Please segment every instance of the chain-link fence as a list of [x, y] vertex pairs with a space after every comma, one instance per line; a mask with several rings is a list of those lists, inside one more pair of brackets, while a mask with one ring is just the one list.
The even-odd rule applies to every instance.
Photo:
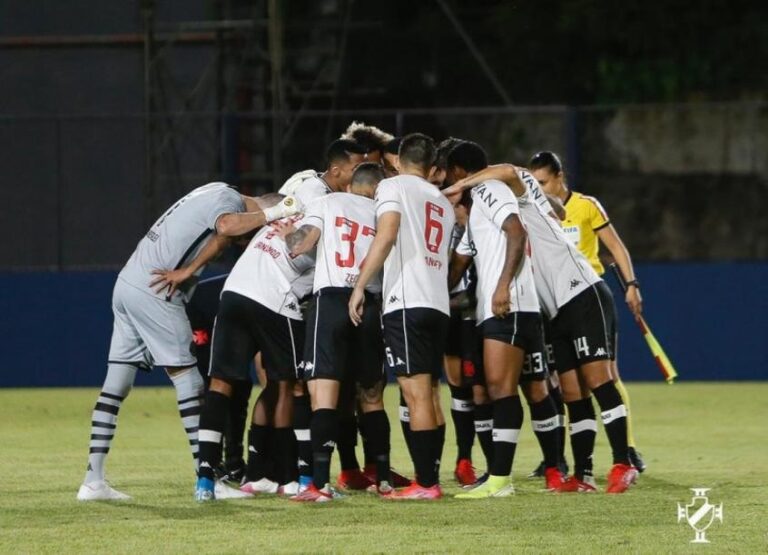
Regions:
[[720, 259], [764, 259], [768, 257], [768, 220], [762, 213], [768, 199], [768, 106], [764, 103], [711, 104], [592, 107], [539, 107], [376, 110], [324, 112], [196, 114], [160, 114], [149, 120], [141, 115], [70, 116], [30, 118], [0, 117], [0, 211], [9, 237], [0, 245], [0, 269], [77, 269], [121, 266], [155, 216], [188, 190], [215, 179], [239, 185], [244, 193], [257, 194], [272, 189], [293, 172], [311, 167], [322, 169], [323, 148], [353, 120], [375, 124], [397, 135], [420, 130], [438, 139], [454, 136], [475, 140], [487, 149], [490, 159], [524, 164], [533, 152], [547, 148], [564, 156], [571, 185], [599, 198], [636, 258], [648, 260]]

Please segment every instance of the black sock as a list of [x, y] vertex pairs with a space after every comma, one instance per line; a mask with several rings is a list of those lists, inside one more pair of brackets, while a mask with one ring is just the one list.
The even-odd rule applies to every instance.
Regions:
[[490, 474], [494, 476], [510, 476], [518, 438], [523, 419], [523, 409], [518, 395], [514, 395], [495, 400], [493, 404], [493, 431], [494, 453]]
[[354, 415], [348, 414], [340, 418], [338, 428], [338, 434], [337, 449], [339, 454], [340, 466], [342, 471], [359, 469], [359, 463], [356, 456], [357, 433], [358, 429], [357, 421]]
[[437, 449], [438, 439], [438, 432], [436, 428], [432, 430], [416, 431], [411, 432], [413, 441], [414, 464], [417, 483], [424, 487], [431, 487], [437, 484], [437, 462], [434, 457]]
[[243, 442], [245, 429], [248, 416], [248, 407], [252, 386], [251, 380], [239, 380], [233, 383], [232, 395], [225, 433], [224, 447], [225, 451], [225, 455], [224, 459], [228, 469], [231, 467], [242, 464], [243, 454]]
[[566, 423], [566, 418], [565, 405], [560, 386], [551, 389], [550, 394], [555, 404], [559, 418], [558, 437], [559, 435], [559, 447], [560, 449], [558, 461], [560, 463], [565, 463]]
[[267, 448], [270, 431], [269, 427], [255, 424], [252, 424], [248, 435], [248, 458], [246, 472], [246, 482], [252, 482], [257, 481], [266, 476], [267, 472]]
[[454, 386], [449, 384], [451, 395], [451, 415], [455, 430], [457, 447], [457, 462], [462, 459], [467, 459], [471, 460], [475, 431], [474, 426], [474, 408], [472, 387], [466, 386]]
[[552, 400], [551, 396], [547, 396], [544, 400], [530, 405], [530, 409], [533, 429], [541, 448], [544, 458], [545, 467], [556, 467], [559, 461], [560, 452], [559, 443], [559, 419], [554, 401]]
[[318, 409], [313, 412], [311, 426], [313, 465], [313, 481], [316, 488], [321, 488], [330, 483], [330, 463], [339, 428], [338, 410], [334, 409]]
[[630, 464], [628, 454], [627, 425], [627, 411], [620, 394], [613, 381], [608, 381], [592, 391], [601, 409], [601, 416], [612, 450], [614, 464]]
[[361, 419], [361, 423], [366, 432], [368, 448], [376, 466], [377, 482], [380, 485], [382, 481], [386, 481], [391, 485], [392, 482], [390, 474], [390, 424], [386, 413], [383, 409], [371, 412], [362, 414]]
[[490, 403], [475, 406], [474, 415], [474, 421], [475, 431], [486, 461], [486, 470], [489, 471], [492, 465], [494, 448], [493, 441], [493, 405]]
[[200, 417], [199, 442], [199, 477], [215, 480], [214, 470], [220, 462], [222, 449], [221, 440], [224, 430], [230, 401], [229, 397], [218, 392], [209, 390], [206, 394]]
[[304, 476], [312, 476], [313, 472], [312, 462], [311, 421], [312, 417], [311, 402], [309, 395], [294, 396], [293, 429], [295, 433], [296, 443], [296, 448], [298, 452], [297, 465], [299, 475]]
[[297, 480], [297, 442], [293, 428], [274, 428], [273, 434], [275, 449], [275, 474], [280, 484], [286, 484]]
[[359, 434], [362, 440], [362, 444], [364, 457], [364, 466], [367, 467], [372, 466], [376, 464], [376, 456], [371, 450], [369, 439], [369, 433], [365, 424], [364, 413], [359, 409], [356, 414], [357, 420], [357, 426]]
[[434, 458], [436, 462], [436, 478], [438, 484], [440, 482], [439, 477], [441, 461], [445, 442], [446, 429], [446, 425], [442, 424], [437, 427], [436, 443], [434, 447]]
[[410, 413], [401, 390], [400, 393], [399, 417], [402, 431], [404, 438], [411, 460], [414, 461], [414, 472], [415, 470], [415, 455], [413, 449], [413, 443], [412, 434], [410, 426]]
[[594, 409], [591, 397], [567, 403], [570, 423], [570, 434], [571, 444], [574, 460], [574, 476], [581, 481], [584, 476], [592, 476], [592, 458], [597, 428]]

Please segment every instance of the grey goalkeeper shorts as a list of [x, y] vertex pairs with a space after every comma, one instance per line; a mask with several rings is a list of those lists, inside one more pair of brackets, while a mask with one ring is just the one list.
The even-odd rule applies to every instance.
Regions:
[[113, 331], [108, 359], [110, 363], [128, 364], [149, 370], [154, 366], [171, 367], [186, 367], [195, 365], [197, 361], [194, 355], [192, 330], [183, 304], [168, 302], [149, 294], [118, 278], [113, 291], [112, 307], [114, 318]]

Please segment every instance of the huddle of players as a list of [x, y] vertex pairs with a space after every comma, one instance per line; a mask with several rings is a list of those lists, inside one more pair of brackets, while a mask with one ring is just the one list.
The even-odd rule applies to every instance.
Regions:
[[[438, 480], [445, 430], [435, 385], [441, 372], [450, 323], [450, 295], [475, 261], [478, 329], [482, 339], [482, 371], [477, 367], [478, 393], [492, 418], [481, 421], [477, 431], [492, 429], [492, 442], [480, 440], [489, 463], [489, 476], [459, 498], [500, 497], [514, 492], [509, 477], [523, 414], [517, 389], [520, 385], [530, 405], [534, 429], [544, 454], [548, 489], [563, 491], [590, 490], [591, 445], [574, 446], [576, 474], [565, 481], [557, 467], [562, 457], [562, 422], [548, 388], [541, 311], [549, 322], [549, 337], [561, 375], [574, 370], [599, 403], [614, 454], [607, 492], [624, 492], [638, 474], [627, 459], [626, 410], [606, 368], [612, 352], [613, 301], [603, 282], [564, 236], [547, 200], [530, 174], [512, 166], [487, 167], [485, 154], [476, 143], [455, 140], [444, 144], [440, 154], [430, 137], [415, 133], [400, 140], [397, 152], [374, 152], [352, 141], [336, 141], [329, 150], [329, 169], [324, 175], [304, 171], [288, 181], [284, 190], [293, 194], [272, 207], [263, 199], [247, 220], [225, 231], [214, 216], [212, 228], [223, 235], [237, 235], [278, 219], [256, 233], [224, 284], [213, 336], [209, 386], [197, 428], [187, 426], [193, 451], [200, 446], [196, 499], [203, 501], [215, 498], [214, 468], [221, 456], [221, 440], [233, 386], [246, 378], [253, 356], [259, 351], [268, 378], [254, 409], [248, 444], [249, 455], [243, 494], [282, 493], [301, 501], [328, 501], [335, 497], [329, 478], [330, 459], [339, 433], [339, 400], [356, 397], [367, 452], [375, 463], [375, 492], [389, 499], [434, 499], [442, 496]], [[389, 424], [382, 405], [383, 362], [397, 377], [407, 409], [400, 412], [416, 475], [411, 485], [395, 491], [389, 463]], [[171, 298], [175, 288], [205, 265], [199, 254], [190, 273], [160, 272]], [[468, 222], [456, 245], [454, 209], [448, 197], [469, 212]], [[312, 483], [301, 489], [296, 479], [297, 443], [299, 464], [311, 462]], [[294, 405], [306, 404], [307, 394], [312, 406], [309, 426], [297, 426]], [[300, 300], [312, 293], [305, 332]], [[573, 435], [581, 427], [596, 428], [571, 416]], [[104, 407], [108, 378], [94, 414]], [[441, 193], [436, 185], [442, 182], [451, 187]], [[383, 163], [363, 163], [366, 157]], [[154, 227], [174, 212], [173, 207]], [[199, 413], [199, 397], [192, 398]]]

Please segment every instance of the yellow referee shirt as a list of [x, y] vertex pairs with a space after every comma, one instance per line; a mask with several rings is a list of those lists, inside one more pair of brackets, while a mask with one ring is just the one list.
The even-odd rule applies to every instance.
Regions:
[[566, 217], [561, 224], [566, 235], [577, 247], [588, 260], [598, 275], [603, 275], [604, 268], [599, 258], [599, 240], [596, 232], [610, 224], [607, 214], [597, 199], [577, 192], [570, 191], [564, 203]]

